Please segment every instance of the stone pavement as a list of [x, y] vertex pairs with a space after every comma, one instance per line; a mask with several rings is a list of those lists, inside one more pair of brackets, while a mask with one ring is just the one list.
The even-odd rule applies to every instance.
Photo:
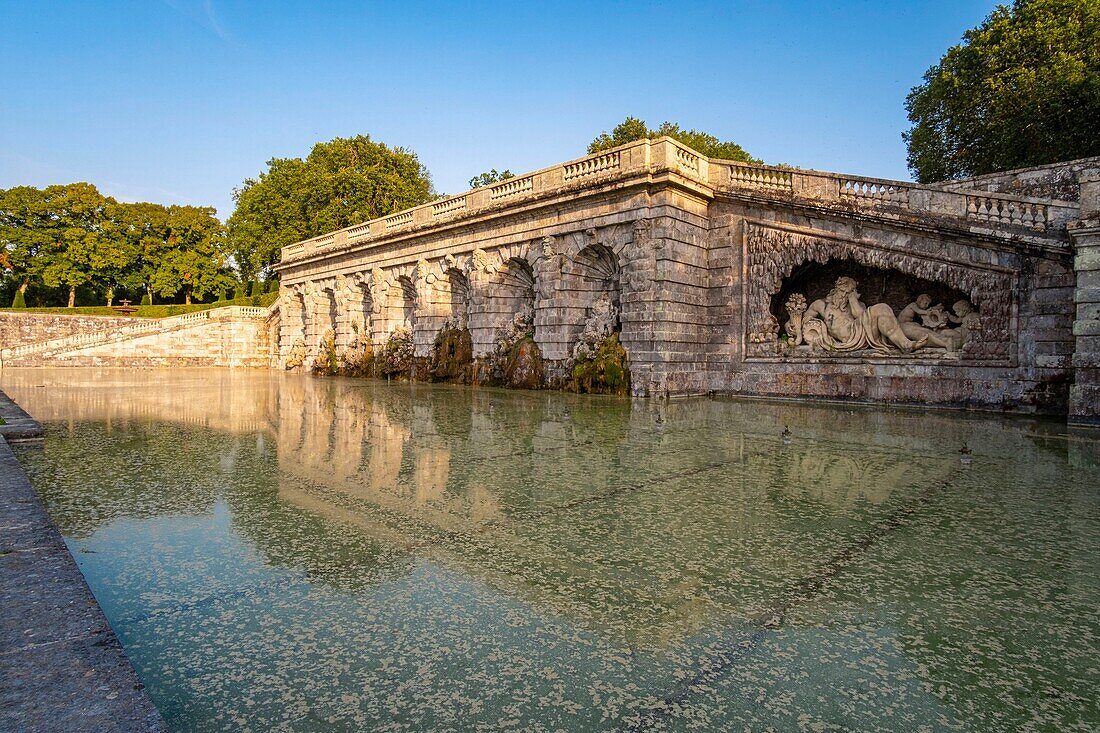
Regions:
[[41, 441], [41, 427], [0, 391], [0, 413], [6, 424], [0, 427], [0, 641], [0, 731], [26, 733], [39, 731], [100, 732], [162, 731], [166, 729], [58, 531], [47, 514], [6, 440]]

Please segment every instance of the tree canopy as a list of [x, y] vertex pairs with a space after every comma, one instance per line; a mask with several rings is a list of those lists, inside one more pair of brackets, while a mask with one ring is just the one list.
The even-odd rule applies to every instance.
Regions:
[[0, 265], [6, 278], [14, 280], [20, 295], [33, 283], [68, 291], [68, 306], [74, 306], [78, 288], [90, 287], [111, 302], [117, 289], [154, 293], [166, 298], [182, 294], [187, 303], [193, 295], [200, 298], [234, 281], [227, 269], [224, 248], [224, 229], [211, 207], [165, 206], [147, 203], [119, 203], [85, 182], [36, 189], [27, 185], [0, 191]]
[[683, 130], [679, 124], [665, 121], [657, 129], [649, 129], [643, 120], [633, 117], [628, 117], [609, 133], [603, 131], [588, 147], [588, 152], [592, 154], [637, 140], [668, 136], [711, 158], [759, 163], [759, 160], [754, 158], [738, 144], [733, 142], [723, 141], [711, 134], [694, 130]]
[[368, 135], [340, 138], [315, 145], [307, 158], [273, 158], [258, 178], [248, 179], [234, 193], [236, 208], [227, 223], [231, 251], [243, 278], [248, 279], [268, 270], [278, 259], [281, 248], [292, 243], [428, 202], [435, 197], [429, 173], [412, 151], [372, 141]]
[[963, 42], [949, 49], [939, 62], [925, 73], [922, 84], [912, 89], [907, 99], [908, 118], [914, 125], [903, 135], [908, 147], [908, 165], [919, 181], [929, 182], [1100, 155], [1100, 3], [1095, 0], [1016, 0], [1011, 7], [999, 6], [979, 27], [966, 31]]
[[499, 172], [494, 168], [489, 171], [481, 173], [473, 177], [469, 181], [469, 185], [471, 189], [479, 188], [514, 177], [514, 173], [507, 169], [503, 171]]

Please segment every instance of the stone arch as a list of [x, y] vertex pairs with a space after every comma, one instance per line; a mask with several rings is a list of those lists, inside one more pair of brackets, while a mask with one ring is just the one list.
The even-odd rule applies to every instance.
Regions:
[[572, 259], [571, 273], [582, 287], [581, 292], [608, 293], [617, 309], [620, 305], [621, 293], [621, 269], [617, 255], [606, 244], [592, 243], [580, 250]]
[[411, 331], [415, 325], [418, 301], [416, 284], [411, 276], [402, 275], [397, 278], [395, 294], [399, 296], [398, 313], [399, 318], [397, 327]]
[[318, 284], [314, 292], [310, 324], [308, 350], [311, 355], [316, 355], [321, 352], [327, 339], [335, 336], [338, 313], [337, 300], [334, 282], [326, 281]]
[[353, 341], [358, 340], [360, 344], [373, 339], [375, 314], [375, 297], [372, 291], [370, 276], [360, 275], [350, 280], [349, 317]]
[[482, 293], [475, 293], [475, 306], [472, 310], [470, 329], [475, 356], [481, 356], [493, 350], [500, 335], [510, 329], [518, 315], [528, 320], [533, 320], [536, 296], [535, 287], [535, 271], [528, 259], [526, 249], [510, 248], [501, 254], [512, 254], [498, 266], [493, 266], [492, 271], [486, 274]]

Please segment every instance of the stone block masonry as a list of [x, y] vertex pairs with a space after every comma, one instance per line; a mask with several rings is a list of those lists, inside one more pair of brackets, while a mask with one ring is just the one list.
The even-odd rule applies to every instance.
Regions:
[[26, 313], [10, 311], [0, 312], [0, 349], [6, 349], [89, 333], [132, 326], [137, 319], [127, 317], [69, 315], [58, 315], [43, 313]]
[[914, 403], [1067, 415], [1086, 421], [1099, 413], [1095, 362], [1100, 261], [1087, 223], [1100, 159], [1082, 160], [987, 180], [931, 185], [709, 159], [669, 138], [636, 142], [288, 246], [278, 267], [282, 288], [277, 364], [300, 369], [334, 347], [338, 356], [370, 340], [377, 351], [397, 331], [409, 331], [416, 358], [428, 357], [440, 329], [457, 326], [469, 329], [475, 358], [484, 356], [518, 323], [531, 324], [549, 385], [560, 384], [595, 336], [613, 329], [627, 353], [633, 394], [641, 396], [706, 392]]
[[[4, 437], [0, 436], [0, 609], [0, 730], [24, 733], [106, 733], [160, 732], [166, 729], [58, 531], [46, 513]], [[21, 424], [23, 437], [28, 437], [28, 418], [0, 392], [0, 415], [7, 421]]]

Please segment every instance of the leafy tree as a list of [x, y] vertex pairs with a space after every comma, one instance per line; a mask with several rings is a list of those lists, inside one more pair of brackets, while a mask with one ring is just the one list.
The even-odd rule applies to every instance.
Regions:
[[170, 296], [183, 291], [186, 304], [191, 304], [193, 296], [201, 299], [231, 285], [233, 280], [226, 267], [224, 227], [215, 215], [213, 207], [172, 206], [168, 208], [166, 248], [160, 255], [149, 279], [152, 291], [162, 296]]
[[68, 287], [68, 307], [75, 306], [76, 288], [94, 281], [108, 282], [119, 272], [127, 268], [128, 251], [119, 244], [116, 231], [110, 226], [107, 216], [108, 207], [116, 202], [99, 193], [93, 185], [86, 183], [49, 186], [44, 191], [44, 211], [37, 227], [50, 241], [37, 252], [33, 267], [47, 287]]
[[152, 279], [169, 247], [169, 208], [153, 203], [130, 203], [117, 205], [112, 212], [112, 217], [120, 228], [121, 234], [134, 253], [134, 262], [121, 279], [123, 286], [130, 290], [143, 290], [142, 304], [153, 304]]
[[430, 201], [434, 194], [429, 174], [412, 151], [372, 141], [368, 135], [338, 139], [315, 145], [307, 158], [271, 159], [267, 170], [254, 179], [248, 179], [234, 193], [236, 209], [227, 222], [231, 252], [243, 279], [255, 279], [277, 261], [282, 246]]
[[47, 227], [50, 219], [45, 192], [29, 186], [21, 186], [0, 191], [0, 267], [18, 283], [18, 296], [24, 296], [32, 279], [38, 277], [41, 262], [37, 255], [48, 246], [51, 240]]
[[510, 170], [506, 170], [499, 172], [494, 168], [487, 172], [484, 172], [475, 176], [469, 180], [469, 185], [471, 189], [482, 187], [511, 178], [515, 175]]
[[657, 129], [649, 129], [643, 120], [633, 117], [628, 117], [609, 133], [603, 131], [588, 147], [588, 153], [593, 154], [637, 140], [668, 136], [690, 147], [705, 156], [719, 159], [758, 163], [761, 162], [747, 153], [740, 145], [732, 142], [725, 142], [710, 134], [694, 130], [683, 130], [677, 123], [663, 122]]
[[908, 146], [908, 165], [920, 182], [929, 182], [1060, 161], [1100, 154], [1100, 3], [1095, 0], [1016, 0], [1011, 7], [999, 6], [979, 27], [966, 31], [962, 44], [951, 47], [938, 63], [925, 73], [922, 84], [912, 89], [905, 103], [912, 126], [903, 136]]

